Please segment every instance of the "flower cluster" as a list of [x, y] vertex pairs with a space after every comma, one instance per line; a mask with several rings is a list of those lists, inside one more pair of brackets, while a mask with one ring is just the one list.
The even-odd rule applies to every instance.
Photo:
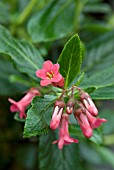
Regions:
[[[107, 122], [106, 121], [105, 119], [97, 118], [96, 116], [98, 115], [98, 111], [96, 107], [88, 93], [85, 92], [81, 89], [78, 87], [74, 86], [69, 90], [63, 90], [62, 94], [59, 98], [54, 104], [54, 108], [51, 121], [50, 124], [50, 128], [53, 130], [59, 128], [59, 138], [58, 140], [53, 142], [53, 144], [58, 143], [58, 148], [62, 150], [63, 146], [74, 142], [78, 144], [78, 140], [70, 137], [68, 129], [69, 123], [69, 115], [73, 113], [82, 130], [83, 135], [88, 138], [90, 138], [91, 137], [93, 133], [93, 129], [99, 127], [103, 122]], [[53, 86], [62, 87], [64, 86], [64, 79], [60, 73], [59, 72], [59, 64], [52, 64], [52, 62], [48, 60], [49, 61], [44, 62], [43, 67], [42, 69], [36, 71], [36, 76], [42, 79], [40, 83], [41, 86], [46, 86], [50, 84]], [[67, 97], [63, 94], [66, 92], [67, 93], [68, 91], [72, 93], [71, 94], [70, 98], [66, 104], [65, 104], [64, 100], [64, 96]], [[79, 94], [79, 100], [76, 100], [74, 96], [75, 90], [74, 92], [74, 88]]]
[[19, 101], [17, 102], [10, 98], [8, 99], [9, 101], [12, 105], [10, 107], [10, 111], [13, 112], [19, 112], [19, 116], [22, 120], [22, 118], [26, 118], [25, 109], [26, 111], [26, 109], [30, 104], [34, 96], [35, 98], [36, 95], [40, 96], [40, 92], [35, 88], [30, 88], [27, 92], [25, 96]]
[[75, 86], [74, 85], [71, 89], [71, 90], [75, 88], [78, 89], [79, 94], [80, 98], [79, 100], [74, 99], [73, 93], [73, 91], [70, 99], [65, 105], [65, 102], [63, 100], [63, 94], [61, 100], [57, 100], [54, 105], [54, 108], [51, 121], [50, 124], [50, 128], [53, 130], [59, 128], [59, 140], [53, 142], [53, 144], [58, 143], [58, 148], [62, 150], [63, 146], [74, 142], [78, 144], [78, 140], [76, 139], [71, 138], [68, 131], [69, 119], [70, 114], [74, 113], [74, 116], [78, 122], [82, 130], [83, 135], [88, 138], [90, 138], [91, 137], [93, 133], [93, 129], [98, 127], [104, 122], [107, 120], [96, 117], [98, 115], [98, 111], [96, 107], [88, 93], [85, 92], [81, 89]]

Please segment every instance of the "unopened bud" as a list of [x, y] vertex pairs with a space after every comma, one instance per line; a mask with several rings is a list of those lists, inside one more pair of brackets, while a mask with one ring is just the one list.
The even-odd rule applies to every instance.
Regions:
[[68, 101], [67, 103], [66, 110], [67, 114], [72, 114], [74, 107], [74, 102], [72, 101]]
[[82, 102], [86, 108], [93, 116], [97, 116], [98, 115], [98, 111], [94, 103], [88, 93], [84, 92], [81, 92], [80, 97], [80, 98]]
[[60, 108], [64, 108], [65, 107], [65, 103], [62, 101], [58, 100], [54, 103], [54, 107], [58, 106]]
[[63, 101], [57, 100], [54, 104], [54, 108], [52, 116], [52, 119], [50, 123], [50, 127], [53, 131], [54, 130], [59, 127], [60, 121], [61, 121], [61, 117], [63, 112], [64, 106], [65, 108], [65, 103]]

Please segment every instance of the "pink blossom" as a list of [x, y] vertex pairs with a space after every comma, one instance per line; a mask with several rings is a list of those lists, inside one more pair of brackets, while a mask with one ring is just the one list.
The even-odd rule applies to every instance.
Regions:
[[80, 109], [75, 110], [74, 115], [78, 121], [78, 123], [79, 123], [82, 130], [83, 135], [88, 138], [90, 138], [92, 135], [93, 131], [88, 120], [87, 116], [84, 112], [83, 109], [79, 108]]
[[86, 109], [86, 114], [88, 118], [91, 128], [94, 128], [92, 129], [99, 127], [102, 123], [108, 121], [106, 119], [102, 118], [103, 119], [99, 118], [97, 118], [93, 117]]
[[60, 136], [58, 140], [53, 142], [52, 144], [58, 143], [58, 148], [61, 149], [63, 148], [63, 146], [74, 142], [77, 143], [78, 143], [78, 140], [76, 139], [71, 138], [68, 131], [69, 118], [68, 114], [63, 114], [62, 117], [61, 124], [60, 128], [59, 133]]
[[80, 97], [84, 105], [88, 111], [89, 112], [94, 116], [98, 115], [98, 111], [96, 107], [88, 93], [82, 91]]
[[26, 116], [25, 111], [28, 106], [31, 102], [31, 101], [33, 98], [33, 97], [37, 95], [40, 96], [40, 92], [35, 88], [31, 88], [27, 93], [21, 100], [17, 102], [10, 98], [8, 99], [11, 104], [12, 102], [12, 105], [10, 107], [10, 111], [13, 112], [20, 112], [19, 117], [22, 118], [26, 118]]
[[65, 103], [62, 101], [57, 100], [54, 105], [54, 109], [51, 122], [50, 123], [50, 128], [54, 130], [57, 128], [58, 128], [58, 127], [60, 123], [61, 117], [63, 112], [64, 106], [65, 108]]
[[59, 72], [59, 64], [52, 64], [52, 62], [48, 60], [44, 62], [43, 67], [42, 69], [36, 71], [36, 76], [42, 79], [40, 83], [41, 86], [46, 86], [50, 84], [54, 85], [55, 86], [60, 86], [60, 87], [64, 85], [64, 79], [60, 73]]

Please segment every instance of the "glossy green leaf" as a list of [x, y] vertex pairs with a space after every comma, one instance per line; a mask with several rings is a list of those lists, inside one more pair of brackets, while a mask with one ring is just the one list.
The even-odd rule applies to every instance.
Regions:
[[31, 18], [28, 24], [28, 32], [32, 38], [33, 42], [44, 42], [51, 41], [57, 39], [62, 38], [69, 34], [72, 31], [73, 27], [72, 20], [73, 22], [73, 12], [74, 6], [71, 4], [72, 0], [66, 0], [68, 1], [63, 0], [59, 0], [57, 1], [53, 1], [50, 3], [44, 8], [40, 11], [31, 17]]
[[65, 79], [65, 86], [68, 87], [73, 80], [74, 80], [78, 73], [79, 73], [82, 61], [81, 51], [80, 42], [79, 36], [77, 34], [72, 37], [71, 38], [65, 45], [61, 54], [60, 55], [58, 62], [60, 65], [60, 71], [63, 76]]
[[59, 150], [56, 144], [53, 145], [52, 142], [55, 140], [57, 140], [57, 136], [56, 133], [51, 131], [51, 132], [45, 135], [40, 137], [39, 148], [39, 162], [40, 170], [70, 170], [68, 169], [76, 170], [76, 167], [78, 167], [78, 170], [81, 170], [81, 167], [79, 155], [79, 151], [78, 144], [72, 144], [65, 146], [64, 147], [62, 150]]
[[38, 80], [38, 79], [35, 74], [36, 70], [42, 67], [43, 60], [38, 51], [34, 46], [30, 44], [26, 41], [20, 42], [13, 38], [7, 30], [2, 26], [0, 26], [0, 53], [2, 53], [10, 56], [13, 61], [14, 62], [16, 67], [20, 72], [28, 74], [31, 78]]
[[24, 137], [29, 137], [38, 135], [47, 133], [49, 129], [49, 127], [48, 127], [50, 122], [53, 109], [53, 104], [56, 98], [55, 96], [49, 96], [47, 97], [43, 97], [45, 98], [39, 97], [35, 97], [32, 102], [32, 107], [28, 110], [27, 115], [27, 116], [24, 129]]

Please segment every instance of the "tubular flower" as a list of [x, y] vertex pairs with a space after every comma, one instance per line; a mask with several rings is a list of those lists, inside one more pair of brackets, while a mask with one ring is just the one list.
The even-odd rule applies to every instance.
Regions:
[[87, 116], [84, 112], [83, 109], [79, 108], [80, 109], [75, 110], [74, 115], [76, 119], [77, 119], [80, 126], [82, 130], [83, 135], [88, 138], [90, 138], [92, 135], [93, 130], [92, 129], [88, 120]]
[[26, 118], [26, 116], [25, 111], [27, 107], [31, 102], [34, 96], [38, 95], [39, 96], [40, 96], [40, 92], [35, 88], [31, 88], [27, 93], [21, 100], [17, 102], [10, 98], [8, 99], [11, 104], [12, 102], [12, 105], [10, 107], [10, 111], [13, 112], [17, 112], [18, 110], [19, 114], [19, 116], [22, 120], [22, 118]]
[[65, 108], [65, 103], [62, 101], [57, 100], [54, 105], [54, 109], [51, 122], [50, 123], [50, 128], [54, 130], [57, 128], [58, 128], [58, 127], [60, 123], [61, 117], [63, 112], [64, 106]]
[[84, 105], [88, 111], [89, 112], [94, 116], [97, 116], [98, 115], [98, 111], [96, 107], [88, 93], [82, 91], [80, 97], [81, 100]]
[[36, 76], [42, 79], [40, 83], [41, 86], [46, 86], [50, 84], [55, 85], [53, 86], [58, 86], [62, 87], [64, 84], [64, 79], [60, 73], [59, 72], [59, 64], [52, 64], [52, 62], [48, 60], [44, 62], [43, 67], [42, 69], [36, 71]]
[[88, 118], [90, 125], [92, 129], [99, 127], [103, 122], [107, 122], [107, 120], [103, 118], [102, 119], [100, 118], [96, 118], [93, 116], [86, 110], [86, 114]]
[[52, 144], [58, 143], [58, 148], [61, 149], [62, 149], [64, 145], [67, 145], [74, 142], [77, 143], [78, 143], [78, 140], [76, 139], [71, 138], [68, 131], [69, 117], [69, 115], [65, 113], [65, 114], [62, 115], [61, 125], [59, 130], [59, 134], [60, 136], [58, 140], [53, 142]]

